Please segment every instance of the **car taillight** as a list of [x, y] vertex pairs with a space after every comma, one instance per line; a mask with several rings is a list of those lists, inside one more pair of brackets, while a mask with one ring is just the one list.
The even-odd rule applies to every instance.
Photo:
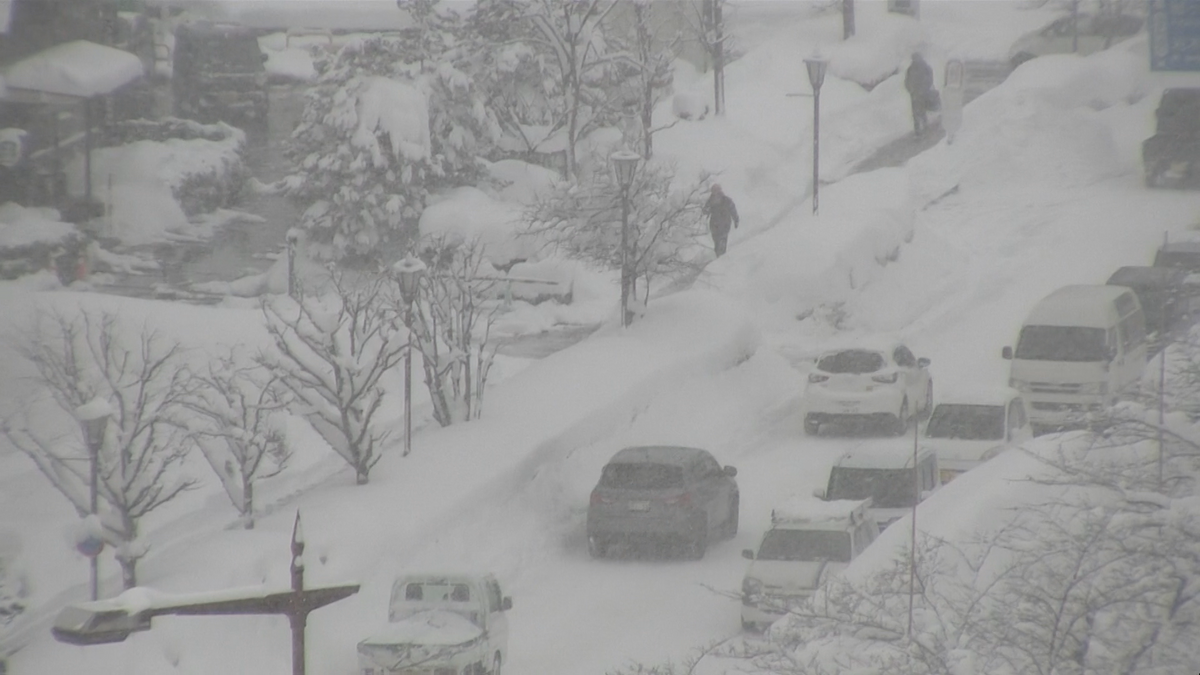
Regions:
[[688, 507], [692, 504], [690, 493], [685, 492], [678, 495], [665, 498], [664, 503], [675, 506]]
[[591, 493], [590, 500], [590, 504], [594, 505], [607, 504], [612, 503], [612, 500], [606, 498], [601, 494], [599, 490], [595, 490]]
[[813, 373], [808, 376], [808, 381], [811, 383], [819, 383], [827, 381], [830, 378], [826, 375]]
[[888, 375], [881, 375], [873, 376], [872, 379], [874, 382], [883, 383], [895, 383], [898, 378], [898, 373], [894, 372]]

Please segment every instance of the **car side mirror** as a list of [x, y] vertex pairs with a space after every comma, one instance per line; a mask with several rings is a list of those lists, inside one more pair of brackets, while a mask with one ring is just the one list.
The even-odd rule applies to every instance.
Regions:
[[1013, 357], [1013, 351], [1011, 346], [1006, 346], [1002, 348], [1002, 358], [1005, 360], [1011, 360]]
[[922, 357], [917, 359], [917, 363], [918, 367], [922, 368], [926, 368], [931, 364], [931, 360], [928, 358]]
[[816, 488], [812, 491], [812, 495], [816, 498], [821, 500], [825, 500], [825, 495], [826, 493], [824, 488]]
[[754, 551], [751, 549], [742, 549], [742, 557], [749, 560], [754, 560]]
[[730, 466], [724, 466], [722, 472], [723, 475], [729, 477], [736, 477], [738, 472], [736, 467]]
[[505, 611], [512, 609], [513, 604], [510, 596], [506, 596], [502, 598], [501, 605], [501, 610]]

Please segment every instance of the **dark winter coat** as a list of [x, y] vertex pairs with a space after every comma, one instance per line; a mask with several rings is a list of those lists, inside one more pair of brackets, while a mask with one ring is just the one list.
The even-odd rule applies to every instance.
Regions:
[[934, 81], [932, 69], [926, 61], [919, 56], [915, 56], [906, 72], [905, 81], [906, 90], [915, 98], [922, 97], [934, 88]]
[[713, 192], [703, 207], [703, 212], [709, 216], [709, 228], [715, 233], [728, 233], [731, 223], [735, 226], [740, 222], [734, 201], [722, 192]]

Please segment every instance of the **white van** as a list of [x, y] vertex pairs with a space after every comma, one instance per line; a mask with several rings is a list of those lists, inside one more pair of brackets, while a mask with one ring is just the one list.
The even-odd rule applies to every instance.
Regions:
[[1002, 357], [1012, 361], [1009, 384], [1023, 395], [1029, 405], [1030, 419], [1036, 433], [1079, 425], [1090, 415], [1103, 410], [1114, 402], [1118, 394], [1138, 381], [1146, 364], [1147, 350], [1145, 321], [1142, 308], [1133, 290], [1122, 286], [1100, 285], [1071, 285], [1058, 289], [1036, 304], [1022, 326], [1016, 348], [1004, 347]]

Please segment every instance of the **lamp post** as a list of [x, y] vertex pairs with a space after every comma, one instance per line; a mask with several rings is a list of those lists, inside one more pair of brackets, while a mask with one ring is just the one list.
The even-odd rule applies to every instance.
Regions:
[[813, 215], [817, 214], [818, 206], [819, 152], [819, 93], [825, 77], [828, 61], [818, 54], [804, 60], [808, 75], [813, 91], [813, 113], [814, 117], [813, 124], [813, 148], [812, 195]]
[[426, 269], [425, 263], [410, 254], [393, 265], [392, 269], [399, 282], [402, 299], [405, 305], [405, 325], [408, 331], [408, 342], [405, 356], [404, 377], [405, 381], [404, 410], [405, 435], [403, 455], [408, 456], [411, 451], [411, 375], [412, 327], [412, 307], [419, 289], [420, 278]]
[[288, 275], [287, 278], [288, 295], [292, 298], [296, 298], [296, 283], [295, 264], [296, 250], [300, 237], [300, 230], [296, 228], [289, 228], [285, 236], [287, 247], [287, 261], [288, 265], [287, 270]]
[[[89, 457], [90, 519], [94, 521], [88, 526], [97, 526], [98, 507], [99, 456], [108, 422], [114, 412], [109, 402], [102, 398], [95, 398], [75, 409], [74, 416], [83, 426]], [[77, 547], [82, 553], [90, 558], [90, 596], [92, 600], [98, 599], [98, 557], [103, 548], [102, 528], [100, 534], [85, 532], [77, 543]]]
[[632, 259], [629, 249], [629, 193], [637, 167], [642, 158], [638, 153], [628, 150], [622, 150], [613, 153], [610, 157], [619, 187], [621, 191], [622, 211], [621, 250], [621, 317], [622, 327], [628, 327], [631, 322], [631, 316], [629, 305], [632, 283], [632, 273], [630, 266]]

